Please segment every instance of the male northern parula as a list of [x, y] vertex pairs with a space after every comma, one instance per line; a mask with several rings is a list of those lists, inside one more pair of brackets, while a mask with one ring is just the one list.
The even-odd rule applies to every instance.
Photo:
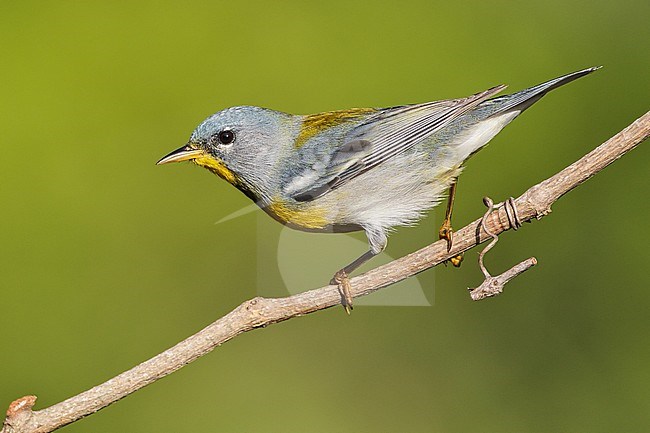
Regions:
[[195, 129], [187, 144], [161, 159], [158, 164], [190, 160], [220, 176], [245, 194], [274, 219], [295, 229], [318, 232], [346, 232], [364, 230], [371, 249], [335, 274], [331, 284], [340, 284], [346, 309], [352, 308], [347, 275], [385, 248], [388, 234], [393, 227], [414, 224], [428, 210], [439, 203], [450, 188], [446, 219], [439, 233], [451, 249], [452, 234], [450, 219], [456, 180], [468, 158], [484, 146], [506, 125], [549, 91], [595, 71], [598, 66], [569, 74], [513, 94], [492, 98], [506, 86], [498, 86], [465, 98], [383, 108], [358, 108], [307, 115], [294, 115], [254, 106], [231, 107], [210, 116]]

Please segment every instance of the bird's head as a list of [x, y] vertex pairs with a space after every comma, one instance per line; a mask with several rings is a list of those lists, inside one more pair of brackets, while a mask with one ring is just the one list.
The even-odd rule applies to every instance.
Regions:
[[173, 162], [190, 161], [211, 171], [240, 189], [255, 200], [262, 198], [268, 193], [273, 181], [278, 159], [285, 141], [290, 140], [293, 116], [288, 114], [258, 107], [242, 106], [225, 109], [207, 118], [195, 129], [186, 145], [170, 153], [158, 161], [159, 165]]

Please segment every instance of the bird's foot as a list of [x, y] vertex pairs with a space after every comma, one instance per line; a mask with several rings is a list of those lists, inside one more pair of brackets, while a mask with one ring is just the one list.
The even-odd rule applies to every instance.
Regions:
[[449, 219], [445, 219], [442, 225], [439, 230], [439, 239], [445, 239], [447, 242], [447, 251], [449, 252], [453, 245], [453, 230]]
[[353, 308], [353, 304], [351, 292], [351, 286], [348, 275], [344, 269], [337, 271], [329, 284], [338, 285], [340, 291], [342, 296], [342, 303], [345, 310], [348, 315], [350, 314]]
[[[439, 238], [447, 240], [447, 252], [451, 251], [453, 244], [453, 230], [449, 219], [445, 219], [445, 220], [439, 230]], [[463, 254], [461, 253], [449, 259], [448, 261], [451, 262], [454, 267], [460, 267], [461, 263], [463, 259]]]
[[449, 259], [449, 262], [455, 267], [460, 267], [462, 262], [464, 258], [464, 254], [462, 253], [459, 254]]

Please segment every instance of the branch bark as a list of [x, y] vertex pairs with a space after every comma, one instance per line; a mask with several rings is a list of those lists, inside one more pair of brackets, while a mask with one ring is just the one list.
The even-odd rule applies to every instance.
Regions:
[[[256, 298], [246, 301], [225, 316], [171, 348], [119, 375], [97, 386], [57, 404], [41, 410], [32, 411], [36, 396], [27, 396], [13, 402], [8, 409], [1, 433], [43, 433], [52, 431], [98, 411], [103, 408], [186, 365], [240, 334], [261, 327], [341, 304], [341, 295], [336, 286], [326, 286], [284, 298]], [[553, 176], [530, 188], [514, 201], [521, 222], [539, 219], [551, 212], [551, 205], [563, 195], [578, 186], [635, 147], [650, 136], [650, 111], [626, 128], [582, 158]], [[446, 241], [439, 241], [385, 265], [381, 266], [351, 280], [351, 293], [354, 298], [366, 295], [437, 265], [491, 238], [481, 226], [480, 218], [454, 233], [453, 248], [448, 252]], [[497, 235], [511, 228], [505, 208], [501, 206], [485, 218], [485, 225], [491, 233]]]

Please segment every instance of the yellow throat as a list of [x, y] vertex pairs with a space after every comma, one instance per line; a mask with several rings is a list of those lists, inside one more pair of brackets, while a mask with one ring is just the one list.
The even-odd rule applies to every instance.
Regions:
[[231, 170], [227, 168], [223, 162], [211, 156], [207, 155], [202, 155], [192, 160], [192, 162], [200, 166], [205, 168], [214, 173], [231, 184], [236, 186], [241, 183], [238, 177]]

